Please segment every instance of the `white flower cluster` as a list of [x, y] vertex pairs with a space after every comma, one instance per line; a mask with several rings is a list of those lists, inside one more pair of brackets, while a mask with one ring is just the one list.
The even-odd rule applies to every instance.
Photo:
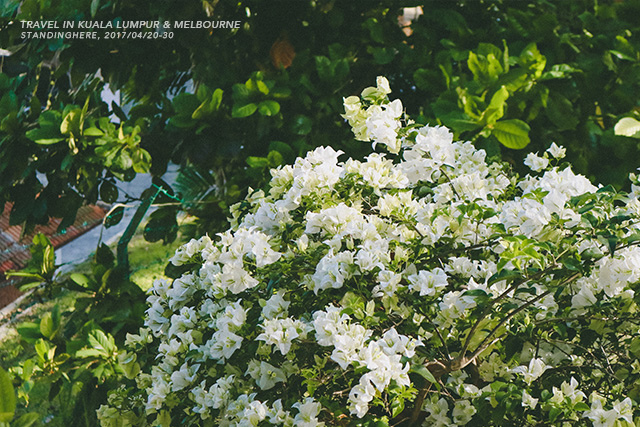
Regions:
[[515, 233], [542, 240], [549, 237], [553, 230], [546, 226], [550, 224], [553, 216], [557, 215], [565, 227], [569, 228], [579, 223], [581, 219], [579, 213], [567, 206], [567, 202], [573, 197], [598, 190], [584, 176], [576, 175], [568, 168], [561, 171], [555, 168], [540, 177], [529, 177], [521, 181], [518, 185], [523, 191], [522, 196], [504, 204], [500, 220], [508, 230], [515, 229]]
[[363, 98], [374, 102], [364, 111], [359, 97], [353, 96], [344, 99], [345, 113], [343, 117], [348, 120], [354, 132], [356, 139], [363, 141], [373, 141], [373, 148], [378, 143], [385, 144], [391, 153], [397, 154], [401, 147], [398, 137], [398, 131], [401, 127], [400, 119], [403, 114], [403, 107], [400, 100], [396, 100], [390, 103], [386, 101], [386, 97], [391, 91], [388, 80], [383, 77], [377, 77], [377, 88], [367, 88], [361, 93]]
[[629, 248], [618, 251], [613, 257], [604, 257], [597, 261], [591, 275], [580, 279], [578, 283], [579, 291], [572, 297], [572, 306], [577, 309], [588, 307], [596, 303], [603, 292], [609, 298], [620, 296], [626, 299], [632, 299], [635, 293], [629, 286], [636, 283], [640, 280], [640, 252], [634, 248]]
[[611, 409], [605, 411], [604, 406], [608, 402], [603, 397], [594, 392], [590, 397], [591, 405], [590, 410], [584, 412], [584, 417], [589, 418], [592, 422], [594, 427], [613, 427], [617, 425], [625, 425], [620, 422], [625, 420], [628, 426], [634, 425], [633, 410], [633, 404], [630, 398], [628, 397], [621, 401], [613, 401]]
[[[598, 188], [568, 167], [553, 166], [566, 152], [554, 144], [541, 156], [529, 155], [525, 163], [540, 174], [515, 180], [504, 165], [486, 163], [486, 154], [468, 142], [456, 142], [447, 128], [415, 125], [405, 119], [400, 101], [388, 101], [389, 82], [379, 77], [376, 88], [367, 88], [360, 97], [345, 98], [345, 115], [358, 139], [384, 145], [393, 156], [375, 153], [362, 160], [339, 161], [340, 151], [319, 147], [291, 165], [273, 170], [268, 192], [251, 191], [245, 202], [232, 207], [231, 229], [212, 240], [206, 236], [183, 245], [170, 260], [187, 272], [172, 281], [156, 280], [150, 294], [145, 329], [127, 339], [131, 348], [152, 347], [156, 358], [135, 377], [148, 419], [172, 413], [176, 424], [209, 420], [216, 426], [254, 426], [261, 425], [310, 426], [335, 425], [352, 416], [370, 421], [391, 420], [400, 403], [409, 409], [418, 395], [415, 376], [430, 380], [424, 367], [438, 359], [446, 370], [453, 360], [473, 363], [474, 373], [453, 368], [438, 378], [445, 391], [433, 386], [421, 401], [425, 426], [457, 426], [486, 415], [486, 405], [496, 406], [510, 381], [519, 410], [534, 418], [553, 407], [582, 415], [598, 426], [629, 419], [633, 411], [627, 398], [613, 403], [594, 397], [589, 411], [575, 378], [551, 377], [547, 371], [557, 364], [585, 362], [571, 355], [570, 344], [550, 344], [533, 335], [533, 323], [576, 317], [603, 302], [629, 301], [640, 278], [640, 250], [634, 244], [611, 253], [610, 242], [596, 237], [595, 225], [615, 217], [628, 228], [622, 238], [640, 230], [637, 223], [624, 217], [634, 212], [634, 197], [603, 210], [598, 207]], [[519, 333], [528, 330], [507, 358], [505, 338]], [[115, 412], [107, 406], [99, 412], [104, 426]], [[574, 253], [580, 265], [562, 265], [566, 253]], [[537, 385], [546, 380], [552, 393], [543, 398]], [[593, 199], [586, 208], [578, 200], [585, 194]]]

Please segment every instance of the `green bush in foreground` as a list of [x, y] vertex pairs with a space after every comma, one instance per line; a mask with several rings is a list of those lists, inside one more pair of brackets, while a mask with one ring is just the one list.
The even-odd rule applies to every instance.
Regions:
[[365, 88], [361, 98], [345, 98], [345, 115], [358, 139], [386, 148], [392, 155], [372, 153], [363, 161], [339, 161], [340, 151], [319, 147], [291, 165], [273, 170], [268, 192], [255, 191], [233, 208], [232, 227], [213, 240], [206, 236], [183, 245], [170, 260], [183, 274], [172, 281], [154, 282], [143, 330], [127, 337], [128, 351], [119, 355], [120, 364], [131, 381], [110, 393], [109, 402], [97, 411], [102, 425], [302, 426], [345, 425], [505, 426], [556, 425], [630, 426], [637, 422], [640, 372], [637, 287], [640, 279], [640, 206], [637, 177], [631, 194], [617, 193], [610, 187], [596, 187], [561, 161], [566, 151], [553, 143], [542, 155], [530, 153], [524, 162], [533, 172], [520, 179], [501, 163], [487, 164], [484, 152], [467, 142], [455, 142], [447, 128], [417, 125], [404, 115], [401, 100], [388, 101], [389, 83], [380, 77], [376, 88]]

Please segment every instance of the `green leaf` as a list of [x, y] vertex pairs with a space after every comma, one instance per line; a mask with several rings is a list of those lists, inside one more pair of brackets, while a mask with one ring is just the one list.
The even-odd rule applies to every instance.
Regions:
[[324, 56], [315, 56], [316, 69], [321, 80], [326, 81], [331, 80], [333, 76], [333, 72], [330, 59]]
[[392, 416], [394, 418], [398, 416], [403, 411], [405, 406], [404, 403], [404, 399], [400, 398], [396, 398], [391, 402]]
[[44, 280], [44, 278], [40, 274], [27, 271], [22, 270], [24, 271], [7, 271], [6, 273], [7, 277], [22, 277], [31, 279]]
[[39, 287], [45, 280], [43, 279], [45, 278], [41, 278], [41, 280], [35, 281], [34, 282], [22, 283], [19, 285], [19, 289], [21, 292], [25, 292], [28, 290]]
[[11, 378], [7, 371], [0, 367], [0, 422], [9, 422], [13, 419], [16, 407], [16, 397]]
[[26, 341], [32, 343], [38, 339], [42, 337], [39, 324], [31, 322], [24, 322], [16, 328], [20, 336]]
[[182, 129], [184, 129], [192, 127], [195, 125], [195, 120], [191, 117], [184, 116], [180, 115], [176, 115], [178, 116], [171, 117], [169, 120], [169, 124], [172, 126]]
[[176, 221], [176, 211], [170, 208], [160, 208], [151, 214], [149, 220], [144, 229], [143, 234], [146, 241], [153, 242], [163, 239], [166, 244], [172, 241], [177, 237], [178, 225]]
[[16, 94], [12, 91], [9, 91], [4, 94], [0, 100], [0, 113], [3, 117], [7, 115], [11, 112], [17, 110], [18, 107]]
[[218, 88], [213, 93], [211, 98], [210, 105], [213, 111], [217, 111], [219, 108], [221, 104], [223, 95], [223, 90]]
[[520, 278], [522, 277], [522, 273], [516, 270], [508, 270], [504, 269], [499, 271], [490, 277], [488, 281], [490, 285], [503, 280], [511, 281], [511, 280]]
[[79, 286], [86, 289], [92, 289], [94, 288], [94, 284], [92, 280], [87, 277], [86, 275], [77, 273], [74, 273], [70, 275], [70, 280], [72, 281]]
[[47, 245], [44, 249], [43, 257], [41, 265], [41, 271], [43, 276], [47, 276], [55, 270], [55, 251], [52, 245]]
[[292, 127], [293, 132], [298, 135], [306, 135], [310, 133], [312, 129], [313, 122], [309, 117], [302, 115], [297, 115], [294, 119]]
[[15, 133], [20, 131], [21, 125], [20, 121], [18, 119], [16, 110], [8, 114], [3, 118], [1, 119], [0, 124], [0, 130], [9, 133]]
[[269, 162], [267, 158], [263, 157], [249, 156], [246, 160], [247, 163], [251, 168], [262, 169], [268, 166]]
[[115, 256], [109, 247], [103, 242], [96, 251], [95, 259], [96, 263], [107, 268], [111, 268], [115, 262]]
[[242, 118], [250, 116], [255, 113], [258, 107], [255, 103], [248, 103], [250, 104], [241, 105], [235, 104], [232, 109], [232, 118]]
[[52, 359], [49, 356], [48, 358], [51, 348], [48, 343], [44, 340], [40, 338], [36, 342], [34, 346], [37, 355], [38, 355], [40, 362], [45, 362]]
[[118, 154], [113, 161], [113, 164], [122, 171], [132, 168], [133, 164], [133, 160], [130, 153], [126, 148], [119, 151]]
[[271, 100], [261, 101], [258, 107], [258, 111], [261, 115], [266, 116], [273, 116], [277, 114], [280, 110], [280, 105], [278, 102]]
[[554, 407], [550, 409], [549, 416], [549, 421], [553, 422], [561, 415], [563, 411], [561, 408]]
[[580, 123], [579, 114], [575, 111], [574, 106], [570, 100], [553, 90], [550, 94], [546, 111], [546, 114], [549, 119], [560, 131], [567, 130], [571, 130], [576, 129], [576, 126]]
[[171, 416], [167, 410], [161, 410], [159, 414], [157, 416], [155, 422], [154, 420], [154, 425], [156, 425], [162, 427], [170, 427], [172, 423], [171, 422]]
[[511, 119], [496, 122], [492, 128], [492, 135], [496, 137], [501, 144], [508, 148], [515, 149], [521, 149], [527, 146], [530, 142], [529, 133], [530, 129], [529, 125], [522, 121], [517, 119]]
[[57, 331], [55, 327], [54, 322], [52, 318], [52, 313], [48, 312], [43, 315], [43, 316], [40, 322], [40, 331], [43, 336], [51, 340]]
[[485, 57], [492, 55], [497, 59], [500, 59], [504, 56], [500, 48], [490, 43], [479, 43], [477, 50], [476, 48], [477, 53]]
[[463, 296], [482, 297], [486, 297], [488, 296], [486, 292], [482, 289], [474, 289], [472, 290], [468, 290], [463, 293]]
[[274, 168], [283, 164], [284, 162], [283, 156], [277, 151], [270, 151], [268, 154], [267, 158], [269, 167], [270, 167]]
[[362, 25], [365, 28], [369, 30], [369, 33], [372, 40], [378, 43], [384, 43], [383, 31], [384, 27], [377, 18], [371, 17], [366, 20]]
[[104, 136], [104, 132], [99, 129], [95, 127], [90, 127], [86, 129], [85, 129], [83, 133], [84, 136], [88, 136], [97, 137]]
[[81, 113], [80, 109], [74, 109], [65, 116], [60, 126], [60, 132], [64, 135], [70, 134], [77, 135], [79, 134], [80, 126], [80, 119]]
[[249, 97], [250, 93], [249, 89], [243, 84], [234, 84], [232, 88], [232, 97], [234, 101], [240, 101], [245, 100]]
[[610, 50], [609, 52], [613, 55], [620, 59], [631, 61], [636, 63], [637, 59], [622, 52], [615, 50]]
[[10, 84], [10, 79], [6, 74], [2, 73], [0, 73], [0, 91], [3, 91], [9, 88]]
[[630, 347], [629, 345], [629, 350], [636, 358], [640, 358], [640, 337], [635, 337], [631, 342]]
[[339, 81], [343, 81], [348, 75], [350, 70], [349, 62], [345, 59], [340, 59], [336, 61], [334, 69], [334, 76], [335, 80]]
[[437, 381], [431, 372], [423, 365], [412, 365], [409, 372], [413, 372], [421, 376], [428, 381], [434, 384], [438, 383], [437, 382]]
[[492, 97], [489, 105], [482, 115], [481, 120], [481, 124], [492, 124], [501, 118], [504, 114], [504, 107], [507, 100], [509, 96], [509, 92], [505, 86], [501, 86], [501, 88], [494, 93]]
[[574, 68], [567, 64], [554, 64], [549, 71], [543, 73], [539, 80], [557, 79], [564, 78], [569, 78], [572, 73], [581, 72], [581, 70]]
[[100, 358], [108, 355], [103, 351], [96, 349], [81, 349], [77, 351], [76, 350], [75, 356], [79, 358]]
[[135, 353], [121, 353], [118, 357], [118, 362], [124, 373], [126, 378], [131, 379], [135, 379], [136, 375], [140, 372], [140, 364], [136, 362], [137, 358]]
[[90, 9], [91, 17], [93, 18], [95, 17], [99, 7], [100, 1], [101, 0], [92, 0], [91, 2]]
[[586, 411], [590, 410], [590, 406], [587, 403], [583, 402], [579, 402], [574, 405], [574, 410], [577, 411]]
[[472, 119], [468, 115], [461, 111], [451, 111], [451, 112], [436, 116], [442, 121], [442, 123], [446, 126], [456, 132], [472, 131], [477, 129], [480, 127], [479, 123]]
[[105, 217], [104, 222], [105, 227], [108, 228], [118, 224], [122, 220], [124, 213], [124, 207], [119, 205], [112, 208], [109, 212]]
[[258, 91], [265, 95], [268, 95], [269, 93], [269, 89], [267, 85], [261, 80], [257, 80], [256, 83], [256, 84]]
[[[60, 112], [55, 110], [48, 110], [43, 112], [38, 118], [38, 122], [40, 126], [45, 127], [49, 126], [58, 129], [60, 126], [62, 120], [62, 116]], [[103, 119], [108, 120], [107, 117]]]
[[190, 117], [200, 104], [200, 102], [196, 95], [189, 93], [183, 92], [175, 97], [172, 101], [173, 107], [177, 115], [187, 116]]
[[[467, 66], [472, 73], [475, 81], [485, 86], [489, 85], [496, 80], [500, 75], [504, 73], [504, 70], [500, 62], [496, 56], [496, 53], [501, 51], [497, 47], [493, 46], [497, 51], [493, 52], [488, 49], [482, 49], [480, 45], [478, 54], [477, 54], [470, 50], [467, 61]], [[479, 52], [484, 51], [484, 55]]]
[[98, 329], [94, 329], [89, 333], [88, 338], [89, 344], [95, 349], [100, 351], [103, 350], [105, 354], [109, 354], [113, 353], [116, 349], [114, 338], [109, 334], [105, 334], [102, 330]]
[[374, 61], [378, 64], [383, 65], [388, 64], [393, 61], [394, 57], [395, 57], [396, 53], [395, 49], [391, 47], [374, 47], [368, 46], [367, 51], [373, 55]]
[[40, 421], [40, 414], [33, 412], [24, 414], [11, 424], [12, 427], [31, 427]]
[[133, 170], [137, 173], [148, 173], [150, 169], [152, 160], [151, 155], [145, 149], [138, 147], [133, 150], [132, 154]]
[[100, 198], [105, 202], [109, 204], [113, 203], [117, 200], [119, 193], [117, 186], [113, 182], [109, 181], [103, 181], [101, 185], [99, 190]]
[[615, 134], [618, 135], [637, 138], [640, 138], [640, 121], [630, 117], [623, 118], [615, 125], [614, 130]]
[[30, 139], [36, 143], [40, 145], [50, 145], [66, 140], [60, 134], [58, 129], [54, 127], [50, 126], [42, 126], [42, 127], [30, 130], [25, 133], [26, 137]]
[[[438, 82], [442, 80], [441, 76], [440, 78], [441, 72], [429, 69], [420, 68], [413, 72], [413, 80], [419, 89], [427, 90], [433, 87], [435, 82]], [[445, 67], [439, 66], [444, 74], [445, 78], [448, 77], [444, 68]]]
[[546, 63], [546, 57], [541, 54], [537, 47], [536, 43], [531, 43], [525, 47], [521, 53], [519, 59], [520, 65], [528, 69], [531, 74], [533, 74], [534, 78], [540, 78], [545, 67]]
[[221, 104], [223, 91], [220, 89], [216, 89], [213, 93], [210, 99], [205, 99], [195, 111], [193, 112], [191, 117], [194, 119], [201, 119], [206, 117], [213, 112], [218, 110]]
[[279, 141], [272, 141], [269, 145], [269, 151], [276, 151], [280, 153], [286, 163], [292, 163], [295, 161], [296, 157], [295, 151], [287, 144], [283, 142]]

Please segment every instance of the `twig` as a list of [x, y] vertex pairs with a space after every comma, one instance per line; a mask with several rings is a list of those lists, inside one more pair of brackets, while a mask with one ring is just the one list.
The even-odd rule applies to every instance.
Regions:
[[[480, 344], [469, 359], [464, 361], [466, 362], [463, 367], [471, 361], [475, 359], [478, 355], [488, 347], [488, 341], [502, 326], [516, 315], [530, 306], [541, 300], [553, 292], [556, 288], [553, 288], [546, 291], [540, 295], [527, 301], [526, 303], [508, 313], [506, 317], [501, 320], [490, 332]], [[582, 275], [579, 273], [575, 273], [561, 283], [557, 287], [564, 286]]]
[[474, 334], [481, 323], [491, 311], [492, 306], [497, 302], [506, 297], [510, 293], [516, 290], [521, 285], [527, 282], [538, 278], [548, 273], [558, 266], [554, 264], [543, 270], [531, 276], [517, 280], [513, 285], [508, 288], [495, 298], [487, 303], [487, 306], [481, 316], [476, 321], [468, 334], [463, 347], [460, 353], [460, 359], [464, 358]]

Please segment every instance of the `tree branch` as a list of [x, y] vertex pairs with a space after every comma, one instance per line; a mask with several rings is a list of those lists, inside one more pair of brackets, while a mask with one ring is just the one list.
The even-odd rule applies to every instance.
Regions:
[[549, 289], [538, 296], [529, 300], [524, 304], [508, 313], [490, 332], [480, 344], [464, 366], [473, 360], [491, 344], [487, 344], [490, 338], [506, 323], [519, 313], [539, 301], [553, 292], [558, 287], [564, 286], [581, 276], [581, 273], [575, 273], [561, 283], [556, 287]]

